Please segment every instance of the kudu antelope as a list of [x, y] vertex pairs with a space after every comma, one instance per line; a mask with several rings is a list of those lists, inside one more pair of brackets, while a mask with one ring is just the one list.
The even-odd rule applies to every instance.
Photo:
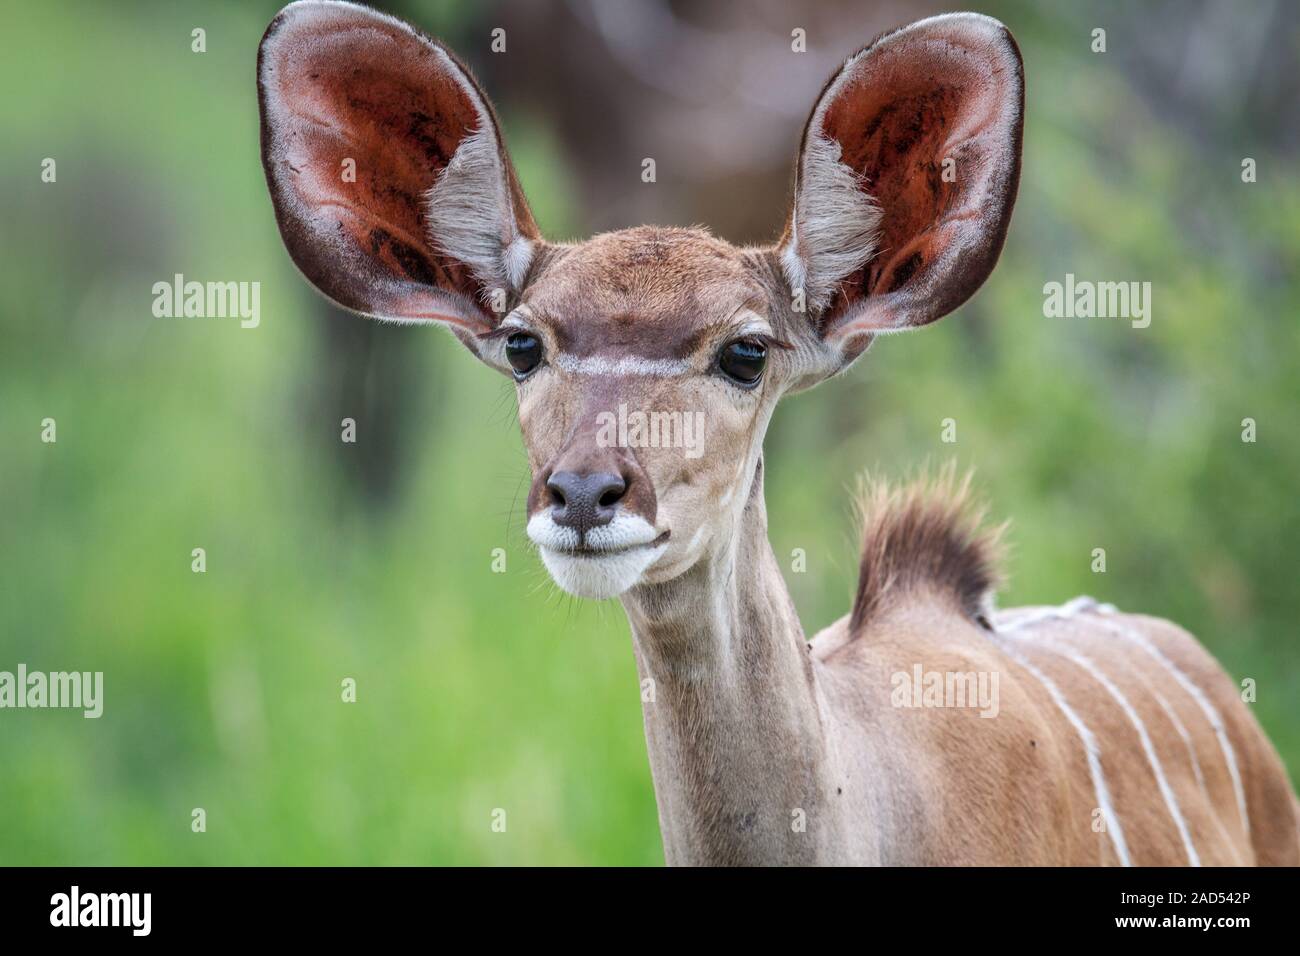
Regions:
[[[527, 532], [556, 583], [575, 596], [620, 598], [630, 622], [638, 671], [656, 687], [643, 719], [669, 863], [1088, 864], [1295, 864], [1300, 856], [1294, 797], [1281, 762], [1229, 678], [1193, 638], [1173, 624], [1080, 600], [1058, 607], [992, 611], [995, 544], [970, 515], [963, 485], [951, 480], [870, 495], [859, 581], [851, 613], [807, 642], [766, 536], [762, 441], [777, 399], [845, 371], [879, 334], [926, 325], [959, 307], [987, 278], [1001, 249], [1018, 186], [1023, 113], [1023, 68], [1016, 44], [1001, 23], [971, 13], [934, 17], [884, 35], [848, 59], [816, 100], [797, 155], [793, 207], [776, 246], [738, 249], [699, 229], [638, 227], [566, 245], [543, 240], [519, 186], [487, 96], [450, 49], [401, 21], [350, 3], [297, 2], [278, 14], [265, 34], [257, 62], [264, 164], [280, 232], [300, 271], [331, 300], [369, 317], [446, 326], [482, 362], [513, 378], [531, 472]], [[995, 720], [969, 707], [913, 708], [898, 679], [919, 673], [998, 678]], [[632, 442], [611, 419], [621, 411], [706, 414], [705, 454], [693, 457], [672, 442]]]

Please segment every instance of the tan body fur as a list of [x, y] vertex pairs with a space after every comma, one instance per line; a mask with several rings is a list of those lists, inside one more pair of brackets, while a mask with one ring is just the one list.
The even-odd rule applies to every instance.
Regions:
[[[1100, 683], [1057, 651], [1063, 645], [1088, 656], [1123, 693], [1145, 727], [1202, 865], [1299, 865], [1300, 851], [1292, 792], [1283, 766], [1233, 683], [1194, 638], [1165, 620], [1091, 610], [996, 633], [1029, 609], [995, 614], [993, 633], [966, 618], [953, 595], [925, 588], [886, 594], [884, 606], [865, 628], [852, 632], [847, 615], [806, 642], [756, 514], [745, 525], [756, 530], [737, 550], [733, 587], [719, 603], [705, 581], [684, 581], [626, 598], [642, 675], [656, 679], [658, 699], [643, 708], [669, 863], [835, 863], [905, 865], [1114, 865], [1121, 862], [1108, 828], [1099, 832], [1097, 796], [1079, 735], [1039, 679], [1002, 650], [1007, 645], [1051, 679], [1097, 739], [1101, 766], [1132, 865], [1187, 865], [1189, 857], [1131, 720]], [[999, 672], [1000, 711], [992, 720], [969, 708], [908, 709], [891, 706], [891, 676], [919, 664], [939, 672]], [[1205, 694], [1223, 722], [1245, 796], [1249, 830], [1238, 811], [1232, 772], [1212, 724], [1196, 701], [1157, 660], [1111, 631], [1116, 625], [1140, 631]], [[793, 810], [806, 813], [807, 833], [791, 829]], [[1160, 694], [1181, 725], [1185, 739], [1156, 696]], [[940, 512], [952, 501], [936, 499], [932, 506]], [[707, 614], [711, 604], [735, 611]], [[760, 488], [750, 508], [762, 509]]]

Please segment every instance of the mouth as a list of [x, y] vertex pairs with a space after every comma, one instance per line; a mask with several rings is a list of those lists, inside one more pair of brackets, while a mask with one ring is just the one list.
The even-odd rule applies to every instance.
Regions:
[[657, 531], [649, 522], [637, 515], [622, 514], [606, 525], [590, 529], [581, 537], [572, 529], [557, 526], [548, 510], [532, 516], [528, 525], [528, 536], [537, 547], [541, 558], [552, 578], [562, 590], [579, 597], [602, 599], [619, 596], [642, 580], [643, 575], [665, 552], [670, 535], [670, 530]]
[[595, 560], [620, 556], [648, 549], [655, 549], [667, 543], [672, 531], [667, 529], [650, 541], [622, 546], [592, 546], [586, 543], [573, 547], [538, 545], [543, 549], [570, 558]]

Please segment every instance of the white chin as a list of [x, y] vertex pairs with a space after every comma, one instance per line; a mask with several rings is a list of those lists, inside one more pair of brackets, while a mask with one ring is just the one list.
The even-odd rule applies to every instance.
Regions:
[[644, 573], [665, 550], [667, 545], [636, 547], [625, 551], [597, 556], [580, 556], [546, 547], [538, 547], [543, 563], [558, 586], [568, 593], [578, 597], [600, 600], [619, 596], [640, 581]]

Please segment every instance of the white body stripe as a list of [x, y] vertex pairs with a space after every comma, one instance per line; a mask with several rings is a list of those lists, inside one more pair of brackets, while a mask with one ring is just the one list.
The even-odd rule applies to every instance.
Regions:
[[[1047, 620], [1072, 618], [1083, 611], [1094, 611], [1098, 614], [1097, 623], [1110, 632], [1128, 641], [1141, 649], [1164, 668], [1197, 703], [1215, 732], [1233, 785], [1243, 829], [1249, 836], [1250, 826], [1244, 790], [1234, 750], [1219, 712], [1200, 688], [1145, 635], [1133, 628], [1105, 617], [1117, 611], [1113, 604], [1100, 603], [1087, 596], [1080, 596], [1057, 608], [1038, 609], [1012, 618], [998, 628], [998, 632], [1010, 632]], [[1186, 741], [1191, 752], [1190, 738], [1165, 701], [1156, 695]], [[1198, 778], [1204, 788], [1203, 774], [1193, 752], [1192, 757]]]
[[1108, 630], [1141, 648], [1165, 668], [1175, 679], [1196, 701], [1213, 727], [1225, 759], [1233, 785], [1244, 830], [1249, 836], [1250, 828], [1244, 792], [1234, 751], [1219, 713], [1201, 689], [1197, 686], [1144, 635], [1127, 626], [1104, 619], [1100, 621]]
[[1198, 785], [1207, 807], [1211, 810], [1210, 814], [1226, 846], [1230, 847], [1239, 865], [1242, 861], [1239, 850], [1227, 831], [1217, 813], [1212, 812], [1214, 808], [1195, 749], [1194, 744], [1185, 726], [1164, 696], [1150, 684], [1149, 680], [1139, 670], [1138, 676], [1159, 704], [1184, 742]]
[[1103, 607], [1096, 600], [1088, 596], [1079, 596], [1059, 607], [1053, 607], [1031, 610], [1011, 619], [1009, 622], [998, 628], [999, 631], [1009, 631], [1027, 627], [1045, 620], [1052, 620], [1072, 617], [1082, 611]]
[[1006, 653], [1042, 683], [1054, 702], [1074, 728], [1084, 747], [1095, 797], [1104, 817], [1106, 828], [1121, 864], [1127, 867], [1132, 865], [1121, 824], [1114, 810], [1099, 757], [1099, 748], [1095, 737], [1067, 701], [1055, 683], [1021, 655], [1005, 644], [1001, 645]]
[[1175, 823], [1188, 855], [1189, 865], [1200, 866], [1200, 861], [1176, 798], [1167, 780], [1152, 741], [1139, 715], [1122, 692], [1090, 659], [1057, 642], [1052, 643], [1051, 650], [1060, 654], [1086, 671], [1103, 686], [1124, 712], [1138, 733], [1148, 762], [1155, 776], [1159, 790]]
[[1202, 770], [1189, 734], [1181, 721], [1164, 696], [1152, 686], [1145, 676], [1139, 671], [1137, 675], [1160, 706], [1184, 742], [1200, 789], [1208, 802], [1209, 796]]

